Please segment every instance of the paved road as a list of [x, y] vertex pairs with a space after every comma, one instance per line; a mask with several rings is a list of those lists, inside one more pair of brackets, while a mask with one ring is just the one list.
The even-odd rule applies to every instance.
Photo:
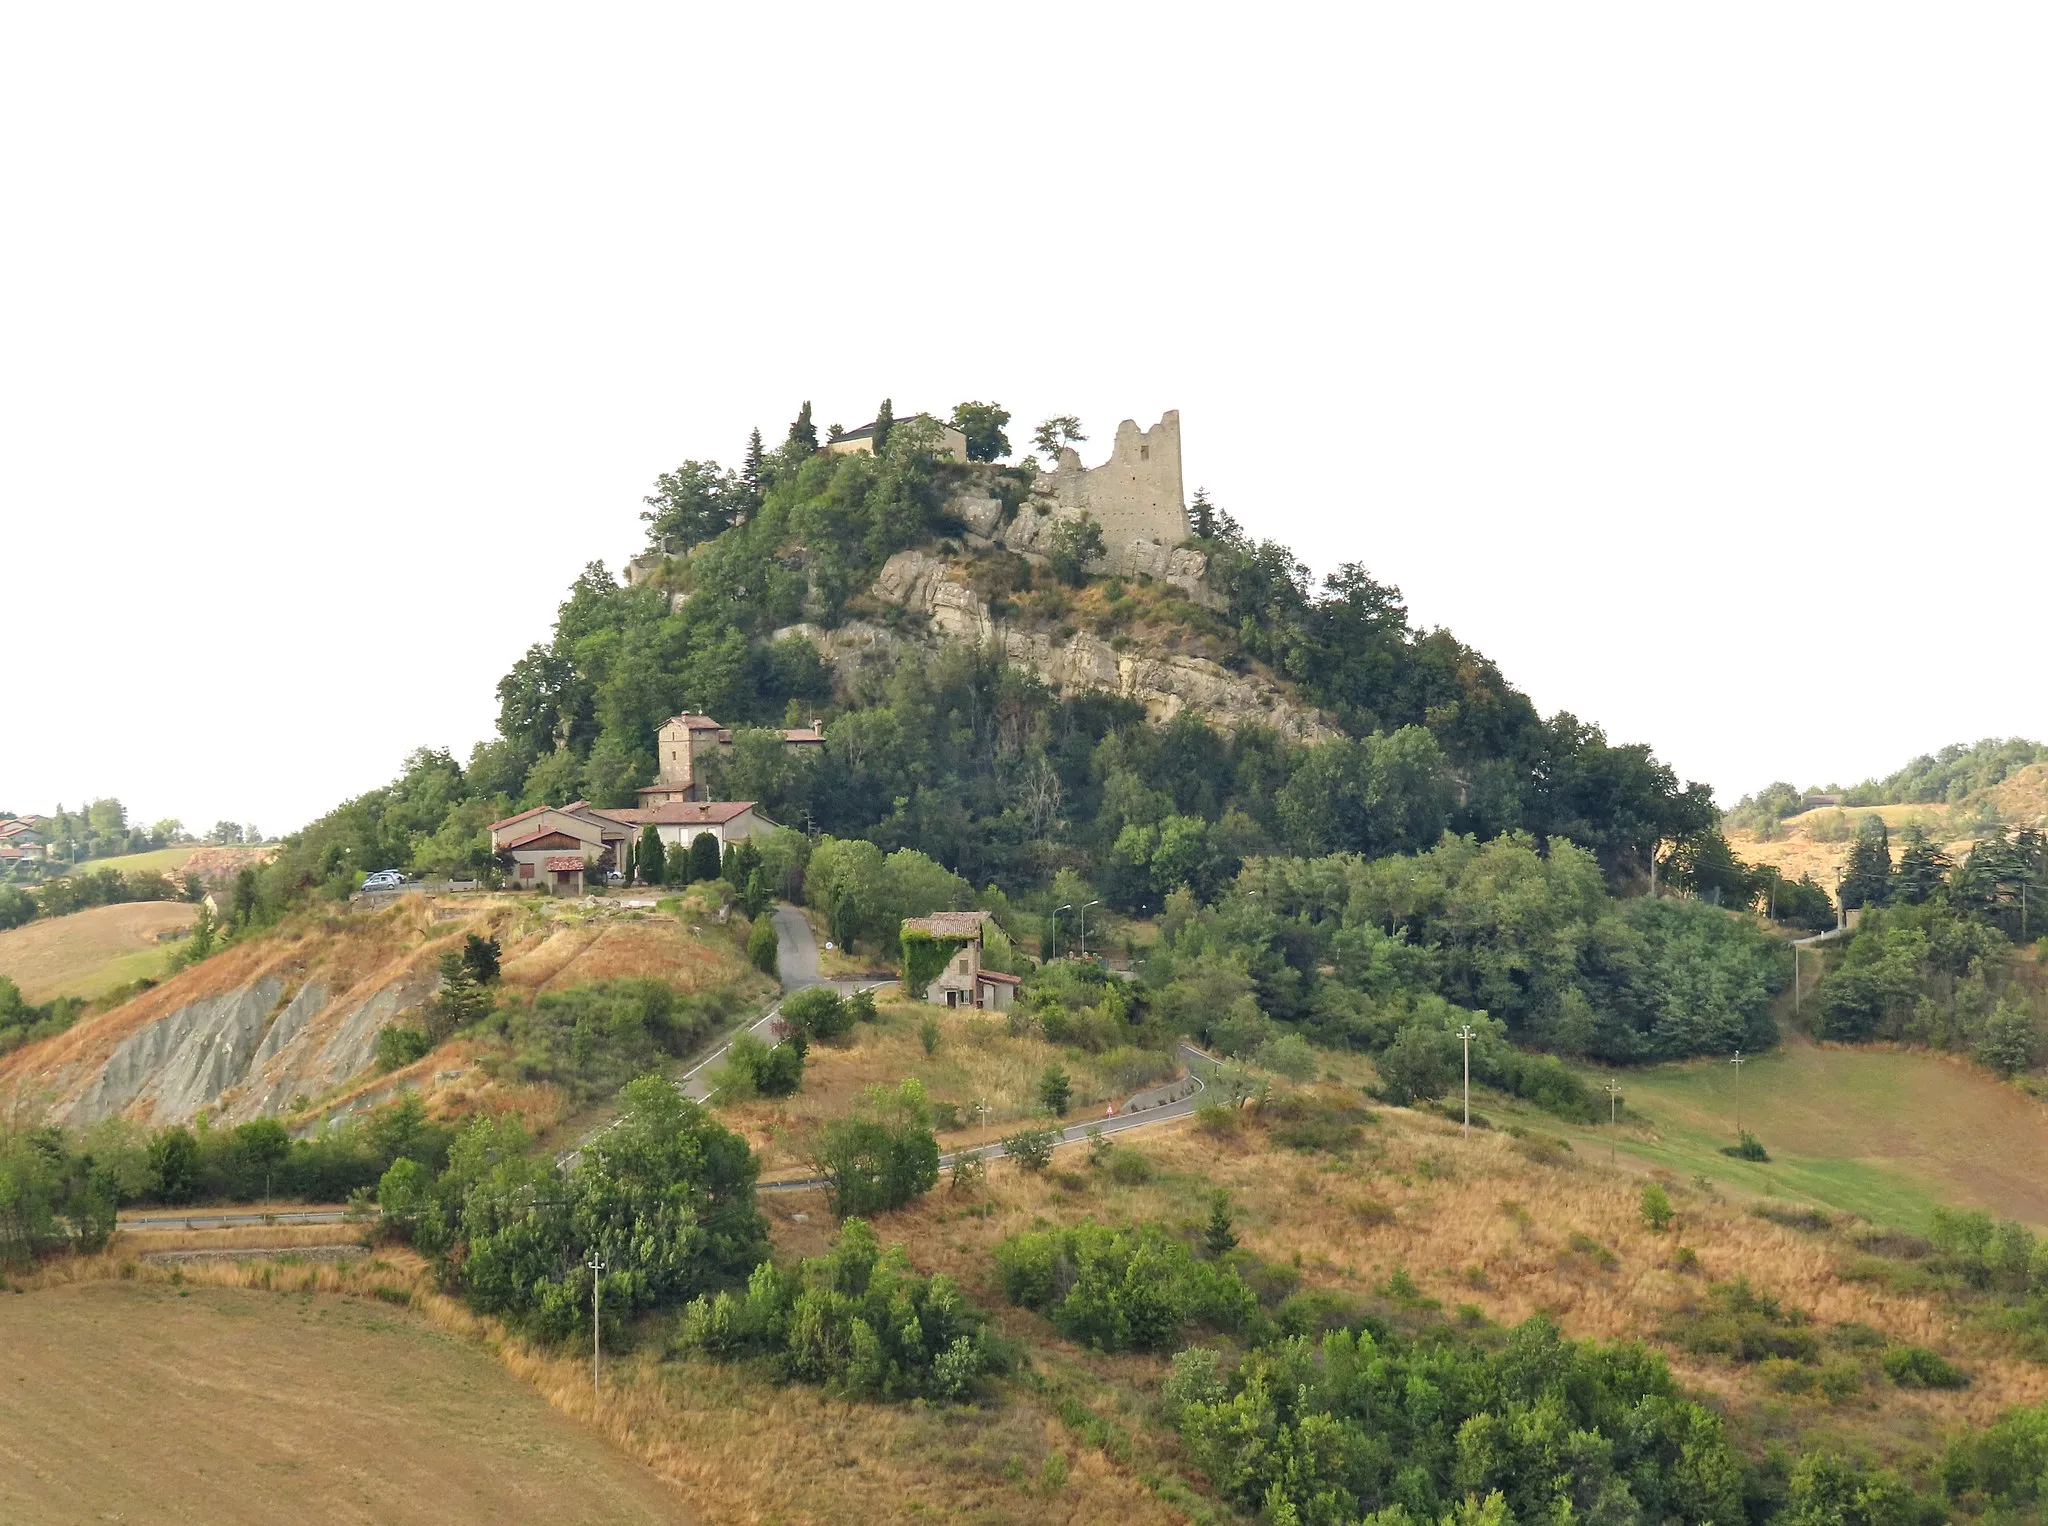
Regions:
[[[1055, 1148], [1084, 1142], [1095, 1132], [1110, 1135], [1191, 1115], [1201, 1104], [1206, 1087], [1203, 1072], [1213, 1074], [1219, 1062], [1191, 1045], [1182, 1044], [1179, 1051], [1190, 1067], [1188, 1077], [1133, 1095], [1116, 1114], [1062, 1128]], [[819, 952], [809, 924], [798, 909], [780, 904], [774, 914], [779, 943], [778, 964], [785, 995], [812, 985], [829, 984], [845, 993], [892, 983], [885, 981], [826, 981], [819, 971]], [[346, 1219], [345, 1211], [314, 1209], [273, 1214], [213, 1212], [182, 1216], [155, 1211], [145, 1217], [120, 1217], [120, 1229], [228, 1228], [261, 1225], [337, 1223]], [[692, 1100], [705, 1101], [713, 1092], [710, 1073], [729, 1051], [736, 1031], [677, 1078], [677, 1089]], [[584, 1134], [575, 1147], [557, 1157], [558, 1167], [572, 1168], [583, 1150], [622, 1120], [614, 1118]], [[782, 1007], [778, 1001], [744, 1028], [772, 1045], [776, 1040], [773, 1029]], [[988, 1161], [1005, 1157], [1000, 1142], [941, 1155], [941, 1167], [950, 1167], [957, 1157], [972, 1154]], [[823, 1185], [819, 1178], [761, 1183], [758, 1191], [802, 1191]]]

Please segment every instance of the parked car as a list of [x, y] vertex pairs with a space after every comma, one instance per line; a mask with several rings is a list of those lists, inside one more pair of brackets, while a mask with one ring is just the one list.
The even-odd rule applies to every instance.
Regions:
[[373, 873], [367, 876], [360, 887], [362, 891], [369, 891], [399, 888], [407, 882], [404, 872], [393, 869]]

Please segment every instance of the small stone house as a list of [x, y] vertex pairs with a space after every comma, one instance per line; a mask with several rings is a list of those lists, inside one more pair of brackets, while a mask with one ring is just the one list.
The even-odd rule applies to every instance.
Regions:
[[984, 927], [992, 919], [986, 911], [936, 912], [929, 917], [906, 919], [902, 925], [906, 933], [922, 933], [938, 941], [960, 943], [942, 971], [931, 980], [925, 991], [925, 1000], [936, 1005], [1004, 1011], [1013, 1005], [1022, 978], [982, 967]]

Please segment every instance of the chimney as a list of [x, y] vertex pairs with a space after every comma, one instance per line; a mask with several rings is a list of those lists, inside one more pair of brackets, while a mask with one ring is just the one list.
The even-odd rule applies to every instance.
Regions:
[[822, 730], [822, 719], [818, 717], [813, 717], [811, 723], [811, 730], [821, 732]]

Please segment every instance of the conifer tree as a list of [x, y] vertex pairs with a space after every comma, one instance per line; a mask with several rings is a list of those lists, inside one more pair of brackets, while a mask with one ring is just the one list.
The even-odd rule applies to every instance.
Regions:
[[690, 878], [692, 882], [713, 880], [720, 877], [721, 867], [718, 835], [711, 831], [705, 831], [698, 834], [691, 844]]
[[1190, 515], [1194, 535], [1203, 539], [1213, 538], [1217, 527], [1216, 510], [1205, 489], [1198, 487], [1191, 506]]
[[739, 479], [754, 492], [754, 502], [760, 502], [760, 495], [766, 486], [764, 463], [766, 456], [762, 451], [762, 426], [757, 423], [748, 439], [748, 457], [739, 468]]
[[815, 451], [819, 444], [817, 430], [812, 418], [812, 403], [806, 399], [802, 404], [799, 415], [790, 427], [787, 444], [791, 454], [807, 454]]
[[637, 856], [637, 871], [640, 882], [649, 885], [659, 884], [664, 878], [666, 866], [666, 850], [656, 826], [651, 823], [643, 828]]
[[893, 399], [885, 398], [880, 405], [873, 426], [872, 442], [874, 454], [880, 456], [885, 450], [889, 434], [894, 430]]
[[1892, 889], [1892, 898], [1900, 904], [1923, 905], [1946, 886], [1953, 862], [1939, 845], [1930, 841], [1920, 823], [1914, 822], [1904, 828], [1902, 846]]
[[1883, 906], [1890, 897], [1892, 868], [1887, 829], [1881, 817], [1873, 815], [1863, 821], [1849, 856], [1839, 891], [1839, 903], [1844, 910], [1867, 906]]

